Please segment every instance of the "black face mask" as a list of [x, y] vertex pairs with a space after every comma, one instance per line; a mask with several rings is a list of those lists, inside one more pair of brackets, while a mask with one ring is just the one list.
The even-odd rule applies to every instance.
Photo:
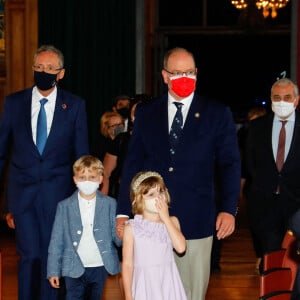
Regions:
[[125, 119], [127, 119], [129, 117], [130, 113], [130, 109], [126, 107], [124, 107], [122, 108], [117, 110], [118, 113]]
[[57, 76], [57, 74], [51, 74], [44, 72], [40, 72], [34, 71], [34, 81], [37, 87], [41, 90], [45, 91], [50, 89], [57, 84], [56, 78]]

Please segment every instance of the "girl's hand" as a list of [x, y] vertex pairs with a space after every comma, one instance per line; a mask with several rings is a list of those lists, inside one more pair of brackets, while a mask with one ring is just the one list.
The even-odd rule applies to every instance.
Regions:
[[156, 200], [156, 205], [158, 212], [159, 215], [163, 222], [167, 219], [165, 218], [169, 218], [169, 209], [167, 204], [163, 196], [158, 196]]
[[125, 223], [128, 219], [128, 217], [120, 217], [116, 219], [116, 229], [117, 235], [121, 240], [123, 239], [123, 235], [125, 226]]

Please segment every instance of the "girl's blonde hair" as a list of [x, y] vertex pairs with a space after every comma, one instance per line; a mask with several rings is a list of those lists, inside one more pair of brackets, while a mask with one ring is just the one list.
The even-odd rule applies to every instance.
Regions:
[[169, 207], [170, 203], [170, 196], [167, 188], [165, 184], [163, 179], [159, 173], [150, 171], [143, 171], [136, 174], [132, 180], [130, 188], [130, 196], [132, 207], [132, 214], [142, 214], [144, 210], [144, 204], [143, 195], [147, 194], [152, 187], [159, 186], [162, 193], [164, 194], [166, 202]]

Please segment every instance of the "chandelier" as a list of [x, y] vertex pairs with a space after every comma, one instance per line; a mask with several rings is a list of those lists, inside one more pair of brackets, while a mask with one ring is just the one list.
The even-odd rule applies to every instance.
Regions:
[[270, 15], [273, 19], [277, 17], [277, 9], [279, 9], [285, 7], [289, 1], [290, 0], [268, 0], [270, 1], [262, 0], [256, 0], [256, 1], [252, 0], [231, 0], [231, 2], [236, 8], [241, 10], [247, 8], [249, 4], [253, 1], [256, 5], [256, 6], [260, 11], [262, 8], [262, 12], [265, 19], [266, 18]]

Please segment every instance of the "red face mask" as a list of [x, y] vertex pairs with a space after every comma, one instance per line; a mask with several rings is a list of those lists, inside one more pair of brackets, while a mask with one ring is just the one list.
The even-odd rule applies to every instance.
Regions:
[[171, 80], [171, 89], [174, 93], [180, 97], [185, 97], [189, 96], [193, 91], [194, 93], [196, 80], [195, 78], [183, 77], [179, 77], [181, 78], [178, 78]]

